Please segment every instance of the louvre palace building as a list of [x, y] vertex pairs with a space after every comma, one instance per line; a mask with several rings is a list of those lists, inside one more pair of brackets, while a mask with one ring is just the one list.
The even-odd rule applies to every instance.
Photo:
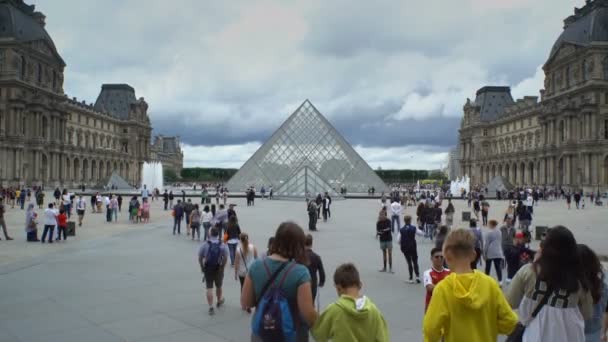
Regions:
[[147, 113], [148, 106], [143, 98], [137, 99], [133, 88], [125, 84], [104, 84], [95, 104], [88, 104], [75, 98], [69, 99], [63, 90], [65, 63], [45, 29], [45, 16], [20, 0], [0, 0], [0, 186], [26, 185], [44, 185], [48, 188], [57, 186], [102, 185], [114, 171], [131, 184], [139, 184], [143, 162], [149, 159], [152, 128]]
[[487, 184], [494, 176], [502, 176], [515, 186], [561, 187], [565, 189], [591, 191], [606, 191], [608, 187], [608, 0], [588, 0], [583, 8], [575, 8], [574, 14], [564, 20], [564, 29], [551, 50], [543, 68], [545, 74], [544, 89], [540, 91], [540, 98], [531, 96], [516, 100], [512, 98], [509, 87], [484, 87], [478, 90], [474, 101], [467, 99], [459, 133], [459, 176], [470, 175], [472, 185]]

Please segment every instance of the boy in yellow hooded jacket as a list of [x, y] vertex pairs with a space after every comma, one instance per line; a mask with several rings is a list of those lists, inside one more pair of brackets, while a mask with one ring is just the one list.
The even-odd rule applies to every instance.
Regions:
[[476, 259], [475, 244], [475, 238], [471, 232], [465, 229], [458, 229], [452, 231], [445, 240], [443, 248], [443, 253], [452, 273], [434, 288], [431, 301], [423, 322], [423, 334], [426, 342], [433, 342], [440, 341], [442, 337], [448, 342], [479, 342], [496, 341], [499, 334], [508, 335], [513, 331], [518, 321], [518, 317], [507, 301], [502, 291], [494, 279], [476, 270], [471, 269], [470, 262]]
[[360, 294], [361, 284], [358, 271], [351, 262], [338, 267], [334, 274], [334, 281], [337, 292], [340, 297], [337, 301], [329, 305], [317, 320], [311, 330], [312, 334], [316, 341], [349, 342], [389, 342], [389, 336], [387, 324], [379, 310], [367, 297]]

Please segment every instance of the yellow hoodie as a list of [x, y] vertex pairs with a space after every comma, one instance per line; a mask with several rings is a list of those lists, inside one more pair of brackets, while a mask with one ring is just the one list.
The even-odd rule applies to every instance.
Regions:
[[504, 294], [494, 279], [476, 270], [472, 273], [460, 274], [452, 273], [437, 285], [433, 292], [432, 298], [423, 322], [423, 331], [426, 342], [437, 342], [445, 335], [445, 342], [481, 342], [496, 341], [498, 334], [511, 334], [518, 321], [518, 317], [506, 300]]

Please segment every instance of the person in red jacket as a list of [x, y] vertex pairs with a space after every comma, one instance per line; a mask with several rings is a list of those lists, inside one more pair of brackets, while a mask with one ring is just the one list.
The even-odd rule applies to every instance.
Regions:
[[67, 222], [68, 218], [64, 209], [60, 209], [59, 215], [57, 217], [57, 228], [58, 226], [56, 241], [60, 241], [62, 234], [63, 236], [63, 240], [65, 241], [67, 237], [66, 230], [67, 232]]

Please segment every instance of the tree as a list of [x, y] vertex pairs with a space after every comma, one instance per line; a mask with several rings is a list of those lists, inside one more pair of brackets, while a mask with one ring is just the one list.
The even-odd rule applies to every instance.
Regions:
[[166, 169], [163, 171], [164, 177], [164, 181], [167, 182], [175, 182], [178, 180], [177, 173], [172, 169]]

